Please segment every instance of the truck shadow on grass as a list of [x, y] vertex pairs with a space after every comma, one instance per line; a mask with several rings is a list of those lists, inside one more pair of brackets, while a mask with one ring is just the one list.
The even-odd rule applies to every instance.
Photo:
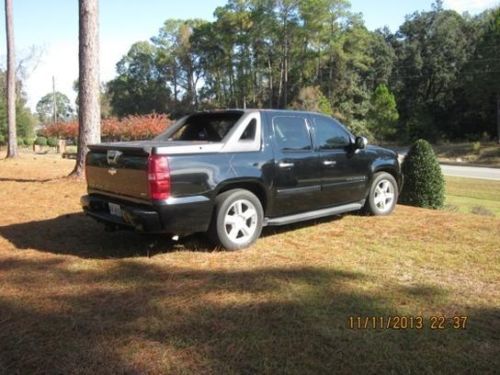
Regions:
[[[385, 316], [403, 314], [389, 297], [396, 293], [404, 293], [396, 285], [387, 289], [384, 295], [372, 295], [352, 286], [365, 282], [369, 277], [362, 273], [312, 267], [271, 268], [229, 271], [182, 268], [137, 260], [116, 260], [111, 268], [76, 268], [74, 262], [62, 259], [42, 261], [20, 259], [0, 262], [0, 269], [11, 290], [20, 289], [23, 296], [0, 293], [0, 373], [208, 373], [302, 373], [321, 374], [344, 373], [473, 373], [492, 371], [500, 363], [496, 354], [500, 311], [495, 308], [469, 309], [470, 325], [467, 330], [390, 330], [348, 329], [347, 323], [350, 316]], [[427, 293], [407, 295], [414, 303], [427, 304]]]
[[[176, 251], [192, 251], [207, 252], [221, 250], [209, 240], [205, 234], [199, 233], [182, 238], [178, 241], [172, 241], [167, 234], [145, 234], [124, 230], [113, 232], [106, 232], [103, 225], [95, 222], [81, 213], [75, 213], [60, 216], [52, 219], [15, 224], [0, 227], [0, 235], [8, 240], [19, 249], [30, 249], [57, 254], [64, 254], [77, 256], [83, 258], [101, 259], [152, 256], [160, 253]], [[261, 237], [276, 235], [318, 223], [335, 221], [342, 217], [337, 216], [279, 227], [264, 227]]]

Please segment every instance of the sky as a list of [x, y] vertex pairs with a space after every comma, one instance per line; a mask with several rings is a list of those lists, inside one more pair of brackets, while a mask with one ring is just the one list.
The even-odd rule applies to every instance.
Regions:
[[[28, 97], [28, 104], [33, 111], [41, 97], [52, 91], [52, 77], [54, 77], [56, 90], [65, 94], [74, 102], [76, 94], [73, 90], [73, 82], [78, 78], [78, 0], [14, 0], [14, 29], [17, 60], [28, 57], [35, 50], [35, 56], [27, 66], [24, 89]], [[154, 0], [100, 0], [100, 77], [103, 82], [111, 80], [115, 75], [115, 65], [134, 42], [148, 39], [155, 35], [166, 19], [173, 18], [183, 19], [194, 18], [213, 20], [213, 13], [216, 7], [225, 5], [227, 0], [184, 0], [180, 1]], [[395, 1], [391, 0], [351, 0], [351, 11], [362, 13], [368, 29], [373, 30], [387, 25], [394, 32], [404, 22], [405, 16], [414, 12], [431, 9], [432, 0]], [[462, 13], [466, 11], [474, 14], [499, 4], [500, 0], [444, 0], [444, 7]], [[6, 59], [4, 9], [1, 5], [0, 18], [0, 67], [4, 68]]]

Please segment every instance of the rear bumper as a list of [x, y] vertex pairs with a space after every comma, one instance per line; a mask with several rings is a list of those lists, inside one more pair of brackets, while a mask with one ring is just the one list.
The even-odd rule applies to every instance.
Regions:
[[[203, 232], [208, 230], [212, 214], [212, 206], [211, 202], [207, 197], [201, 196], [178, 198], [170, 198], [166, 201], [156, 202], [151, 205], [136, 204], [125, 200], [98, 194], [92, 194], [81, 197], [81, 204], [85, 213], [96, 220], [105, 224], [114, 229], [130, 229], [142, 232], [153, 233], [166, 233], [182, 235], [198, 232]], [[110, 212], [109, 203], [113, 203], [120, 206], [121, 215], [113, 214]]]

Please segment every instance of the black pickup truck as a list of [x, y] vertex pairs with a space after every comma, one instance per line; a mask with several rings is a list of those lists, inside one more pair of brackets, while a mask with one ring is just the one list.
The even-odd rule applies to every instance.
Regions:
[[263, 225], [282, 225], [363, 209], [374, 215], [385, 215], [393, 212], [403, 180], [396, 152], [374, 146], [368, 146], [366, 138], [354, 136], [335, 119], [316, 113], [281, 110], [225, 110], [192, 114], [181, 119], [159, 136], [149, 141], [92, 144], [86, 160], [88, 195], [82, 197], [81, 202], [86, 214], [106, 224], [109, 229], [125, 228], [154, 233], [167, 233], [176, 237], [198, 232], [206, 232], [226, 249], [240, 249], [251, 245], [260, 236]]

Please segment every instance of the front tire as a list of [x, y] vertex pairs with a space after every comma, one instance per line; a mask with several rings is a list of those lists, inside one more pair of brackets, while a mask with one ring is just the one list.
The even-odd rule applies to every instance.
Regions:
[[398, 186], [396, 181], [393, 176], [385, 172], [379, 172], [374, 175], [373, 180], [367, 200], [365, 208], [368, 213], [377, 216], [387, 215], [391, 214], [394, 209], [398, 199]]
[[220, 194], [216, 197], [214, 215], [209, 232], [211, 239], [218, 243], [228, 250], [236, 250], [245, 248], [253, 244], [260, 236], [262, 229], [264, 215], [262, 205], [260, 201], [254, 194], [247, 190], [241, 189], [234, 189]]

